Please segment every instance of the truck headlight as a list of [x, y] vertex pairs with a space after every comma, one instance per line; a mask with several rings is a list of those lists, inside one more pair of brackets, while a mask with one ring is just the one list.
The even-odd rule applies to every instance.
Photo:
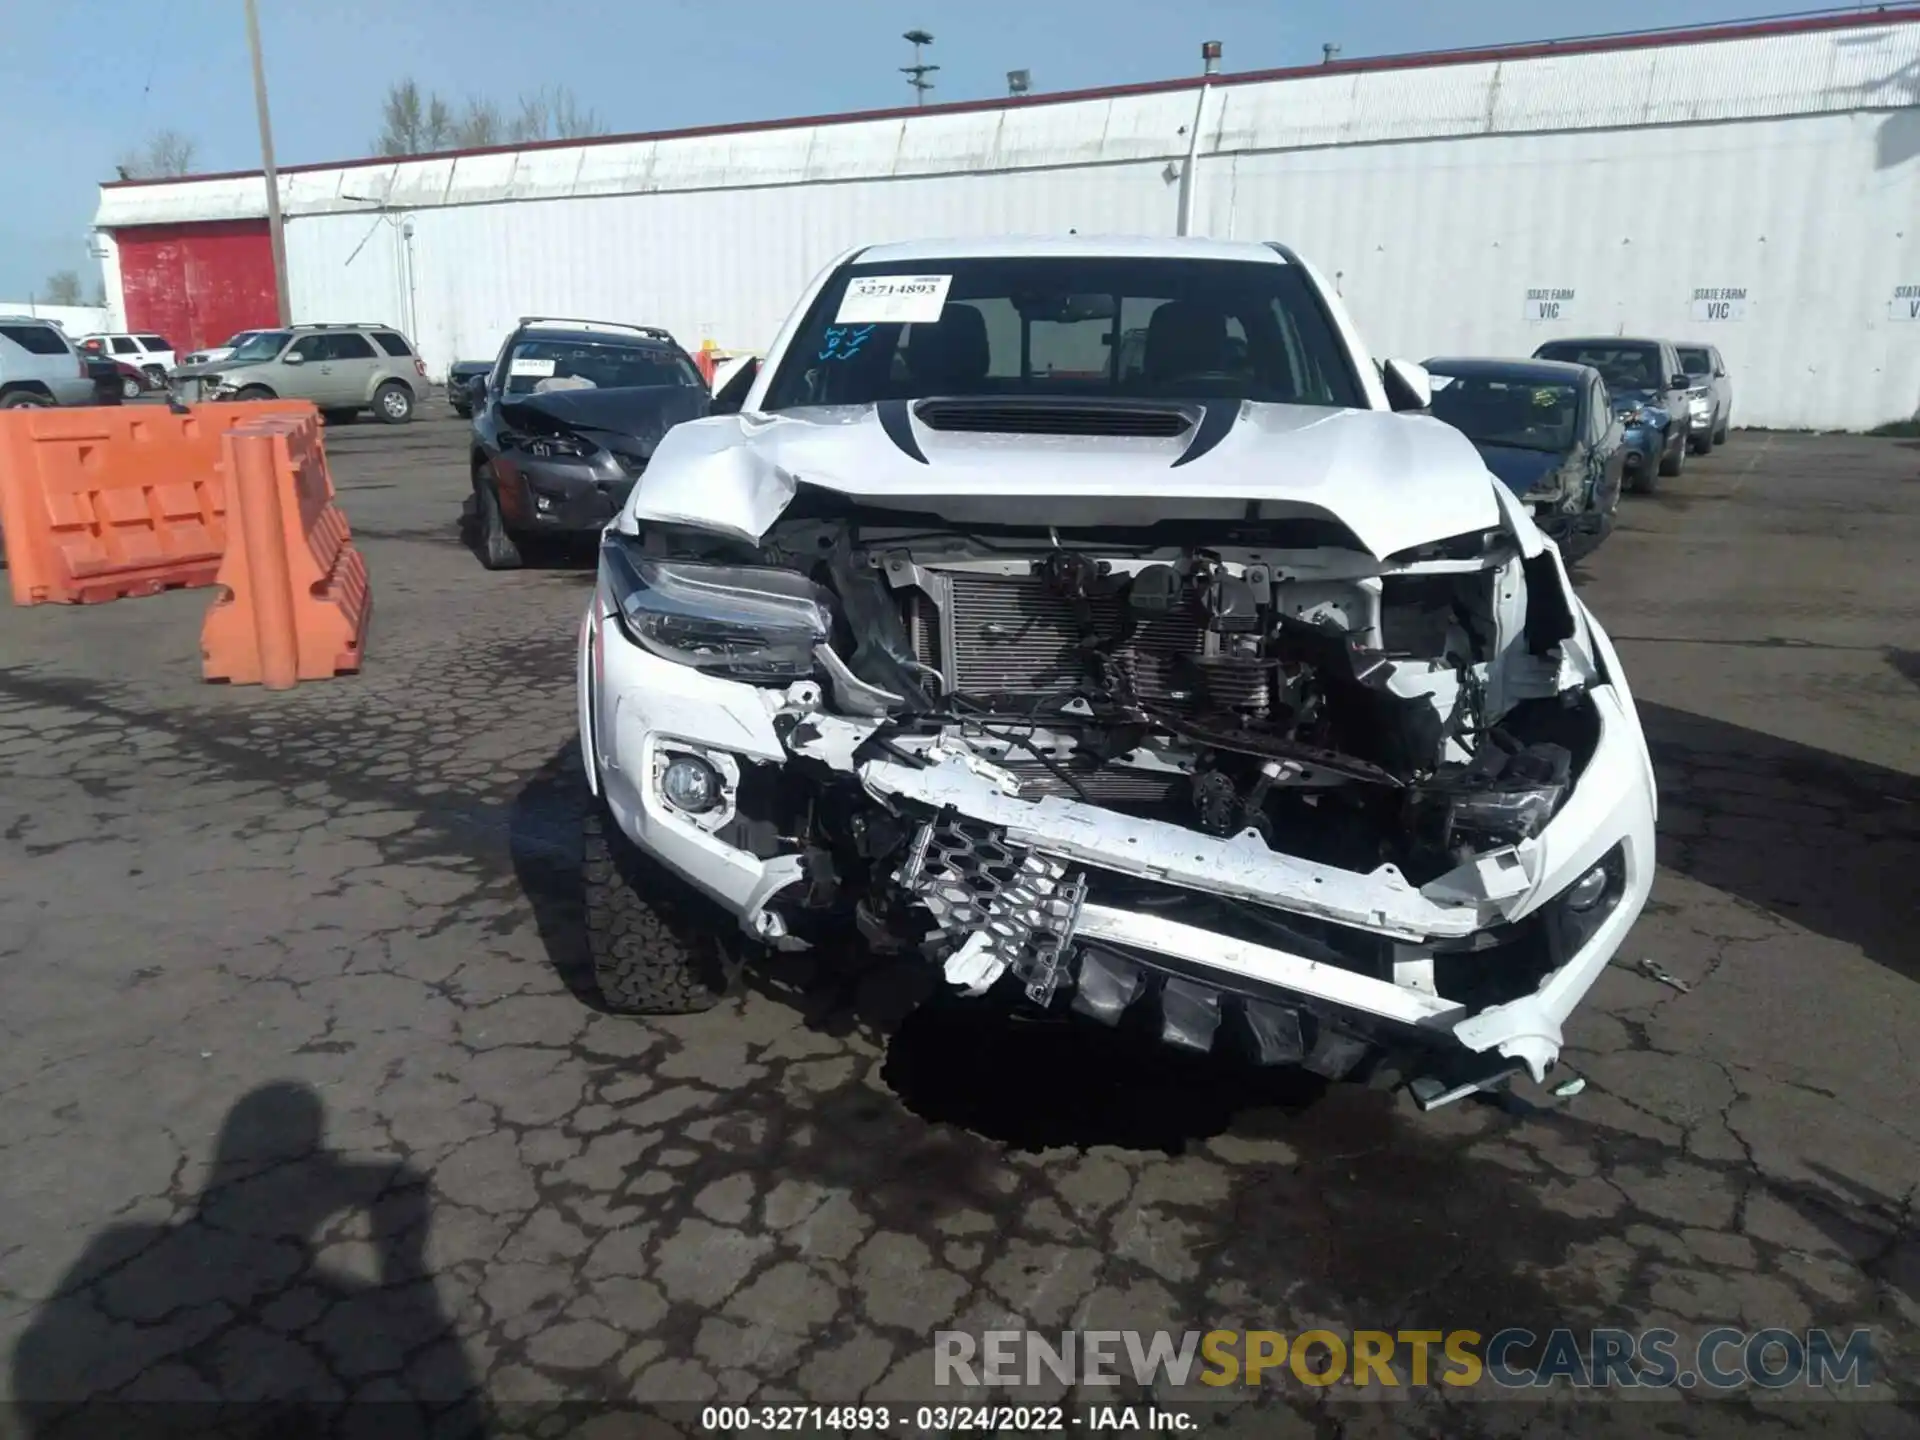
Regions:
[[609, 533], [601, 549], [601, 578], [624, 630], [634, 642], [659, 657], [717, 675], [749, 681], [788, 681], [813, 674], [813, 648], [830, 638], [834, 614], [831, 594], [795, 571], [774, 568], [657, 560], [639, 555], [628, 537]]

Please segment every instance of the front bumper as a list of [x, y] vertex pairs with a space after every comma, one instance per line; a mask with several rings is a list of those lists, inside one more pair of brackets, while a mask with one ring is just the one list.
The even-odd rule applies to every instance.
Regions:
[[[1646, 902], [1654, 872], [1652, 771], [1630, 695], [1620, 685], [1596, 685], [1589, 694], [1599, 722], [1596, 749], [1560, 812], [1532, 841], [1488, 854], [1419, 888], [1388, 865], [1363, 875], [1280, 854], [1255, 841], [1212, 839], [1193, 830], [1053, 797], [1026, 800], [957, 755], [917, 769], [888, 758], [854, 758], [870, 724], [813, 713], [783, 742], [774, 717], [818, 694], [809, 681], [783, 690], [721, 680], [658, 658], [631, 644], [596, 608], [582, 629], [581, 724], [592, 784], [631, 841], [735, 915], [746, 933], [777, 944], [790, 938], [782, 907], [806, 873], [800, 852], [763, 857], [724, 842], [713, 825], [675, 811], [656, 788], [662, 754], [686, 750], [747, 768], [789, 765], [796, 754], [848, 776], [898, 813], [963, 819], [998, 836], [997, 844], [1080, 875], [1254, 907], [1372, 945], [1384, 962], [1373, 969], [1332, 962], [1309, 947], [1257, 940], [1096, 896], [1081, 904], [1063, 942], [1072, 949], [1073, 1006], [1110, 1022], [1136, 1005], [1157, 1006], [1163, 1038], [1208, 1049], [1225, 1016], [1253, 1033], [1263, 1059], [1294, 1059], [1328, 1046], [1392, 1039], [1543, 1078], [1561, 1051], [1564, 1024], [1621, 944]], [[1606, 911], [1570, 948], [1553, 948], [1517, 994], [1511, 988], [1489, 1004], [1474, 976], [1475, 955], [1497, 964], [1504, 940], [1549, 922], [1572, 882], [1604, 863], [1619, 871]]]
[[516, 529], [555, 534], [598, 534], [619, 513], [638, 478], [615, 463], [573, 459], [544, 459], [514, 452], [496, 461], [496, 473], [505, 468], [512, 482], [501, 493], [509, 520]]

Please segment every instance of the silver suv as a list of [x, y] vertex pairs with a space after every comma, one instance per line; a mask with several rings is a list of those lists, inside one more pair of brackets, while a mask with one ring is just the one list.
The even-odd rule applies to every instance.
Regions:
[[87, 367], [59, 326], [43, 318], [0, 315], [0, 408], [58, 405], [85, 405], [94, 403], [94, 382]]
[[369, 410], [385, 424], [410, 421], [416, 400], [427, 391], [426, 370], [407, 338], [391, 327], [355, 324], [301, 325], [257, 333], [220, 361], [174, 369], [169, 386], [175, 398], [189, 403], [198, 400], [307, 399], [329, 415]]

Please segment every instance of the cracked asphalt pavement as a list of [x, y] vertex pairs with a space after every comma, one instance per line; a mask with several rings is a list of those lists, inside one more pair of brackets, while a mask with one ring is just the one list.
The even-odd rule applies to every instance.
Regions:
[[[928, 1400], [936, 1328], [1457, 1328], [1871, 1326], [1893, 1400], [1920, 1400], [1920, 1109], [1920, 444], [1750, 433], [1623, 509], [1622, 528], [1578, 576], [1628, 664], [1660, 773], [1662, 867], [1650, 910], [1571, 1028], [1565, 1064], [1588, 1082], [1572, 1099], [1536, 1087], [1422, 1116], [1403, 1095], [1144, 1053], [1084, 1026], [1017, 1024], [935, 997], [918, 966], [842, 955], [769, 961], [715, 1012], [659, 1022], [603, 1014], [583, 973], [571, 645], [591, 578], [583, 564], [489, 575], [462, 543], [463, 427], [434, 402], [411, 427], [335, 426], [327, 448], [376, 596], [365, 674], [276, 694], [200, 683], [196, 636], [209, 594], [0, 612], [0, 1339], [27, 1434], [90, 1433], [76, 1400], [424, 1399], [451, 1434], [480, 1411], [601, 1400]], [[1543, 1405], [1435, 1388], [1383, 1406], [1284, 1380], [1255, 1395], [1194, 1390], [1227, 1430], [1266, 1435], [1580, 1433], [1564, 1392]], [[1652, 1416], [1665, 1433], [1914, 1433], [1899, 1406], [1689, 1397]]]

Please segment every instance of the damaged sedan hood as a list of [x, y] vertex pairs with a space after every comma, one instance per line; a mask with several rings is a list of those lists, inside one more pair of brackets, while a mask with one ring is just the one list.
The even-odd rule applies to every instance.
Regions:
[[1340, 523], [1376, 557], [1500, 524], [1502, 513], [1486, 468], [1470, 443], [1455, 428], [1423, 416], [1257, 403], [1190, 405], [1194, 424], [1168, 438], [1129, 435], [1008, 433], [929, 427], [903, 402], [712, 417], [679, 425], [666, 436], [615, 524], [630, 533], [642, 522], [686, 524], [758, 542], [804, 483], [895, 508], [933, 511], [949, 521], [1119, 526], [1163, 519], [1323, 519]]
[[1565, 454], [1526, 448], [1483, 443], [1478, 448], [1488, 470], [1504, 483], [1515, 495], [1523, 497], [1546, 488], [1567, 458]]

